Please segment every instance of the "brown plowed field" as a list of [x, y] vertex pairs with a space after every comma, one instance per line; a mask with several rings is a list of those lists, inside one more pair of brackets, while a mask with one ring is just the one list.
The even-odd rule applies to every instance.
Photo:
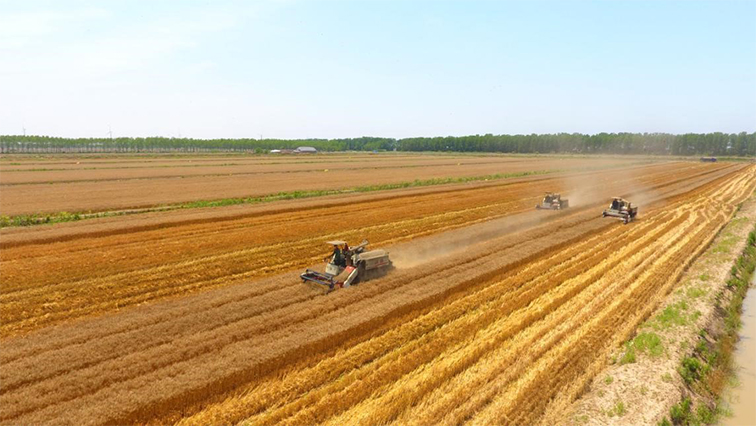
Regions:
[[79, 164], [79, 169], [58, 170], [55, 165], [31, 165], [23, 169], [7, 169], [14, 166], [0, 166], [1, 215], [37, 214], [42, 213], [105, 211], [152, 207], [164, 204], [241, 197], [249, 197], [304, 190], [333, 190], [437, 178], [481, 176], [502, 173], [538, 172], [572, 170], [628, 164], [639, 160], [615, 159], [594, 160], [558, 158], [539, 160], [506, 157], [426, 156], [403, 157], [362, 155], [358, 156], [311, 156], [309, 161], [263, 161], [259, 159], [245, 163], [235, 159], [223, 164], [193, 166], [181, 164], [136, 168], [131, 162], [124, 166]]
[[[532, 179], [418, 189], [242, 209], [133, 218], [121, 225], [114, 219], [8, 231], [2, 243], [2, 349], [0, 356], [0, 423], [5, 424], [322, 424], [532, 424], [553, 422], [603, 364], [609, 351], [627, 336], [674, 286], [679, 276], [756, 187], [756, 166], [679, 162], [547, 175]], [[318, 261], [328, 249], [321, 241], [333, 238], [355, 241], [368, 237], [372, 246], [389, 248], [397, 268], [385, 277], [325, 295], [299, 282], [297, 271]], [[599, 217], [607, 196], [622, 195], [641, 204], [639, 220], [628, 225]], [[545, 190], [561, 190], [574, 206], [562, 212], [533, 212], [533, 206]]]
[[[83, 162], [77, 165], [37, 164], [5, 166], [0, 162], [0, 187], [36, 183], [62, 183], [92, 181], [102, 182], [124, 180], [187, 177], [207, 177], [237, 175], [255, 175], [322, 172], [327, 169], [332, 172], [339, 171], [358, 171], [372, 173], [386, 169], [421, 169], [448, 166], [480, 166], [491, 165], [508, 166], [531, 165], [535, 163], [532, 159], [505, 157], [425, 156], [404, 157], [331, 155], [323, 157], [306, 157], [297, 161], [293, 160], [283, 161], [279, 159], [262, 159], [250, 160], [243, 158], [209, 162], [187, 162], [132, 164], [126, 162], [121, 164], [103, 164]], [[548, 166], [561, 163], [559, 159], [537, 162]], [[621, 164], [632, 160], [604, 160], [608, 164], [614, 163]], [[586, 164], [586, 160], [582, 160], [580, 164]], [[577, 160], [569, 160], [568, 164]]]

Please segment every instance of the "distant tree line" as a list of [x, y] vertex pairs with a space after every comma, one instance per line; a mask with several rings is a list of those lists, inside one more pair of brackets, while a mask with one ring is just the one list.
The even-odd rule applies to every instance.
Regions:
[[294, 149], [300, 146], [311, 146], [321, 151], [441, 151], [464, 152], [535, 153], [584, 153], [730, 156], [756, 156], [756, 133], [745, 133], [731, 134], [717, 132], [698, 134], [691, 133], [678, 135], [663, 133], [600, 133], [592, 135], [573, 133], [517, 135], [476, 135], [456, 137], [425, 137], [400, 139], [369, 137], [341, 139], [206, 139], [149, 137], [145, 138], [62, 138], [42, 136], [0, 136], [0, 152], [39, 153], [136, 152], [267, 152], [273, 149]]
[[718, 132], [714, 133], [677, 135], [662, 133], [602, 133], [591, 135], [574, 133], [518, 135], [477, 135], [458, 137], [410, 138], [398, 140], [399, 149], [405, 151], [441, 151], [523, 153], [585, 153], [630, 154], [738, 156], [756, 156], [756, 133], [727, 134]]
[[42, 136], [0, 136], [0, 152], [49, 153], [124, 152], [210, 152], [214, 151], [239, 152], [267, 152], [274, 149], [294, 149], [301, 146], [310, 146], [322, 151], [339, 151], [354, 150], [359, 151], [394, 150], [396, 139], [367, 137], [351, 139], [306, 139], [294, 140], [272, 139], [201, 139], [156, 137], [136, 138], [65, 138]]

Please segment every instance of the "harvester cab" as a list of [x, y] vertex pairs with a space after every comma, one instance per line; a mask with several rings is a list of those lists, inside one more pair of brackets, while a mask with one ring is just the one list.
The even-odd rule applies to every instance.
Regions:
[[556, 210], [560, 210], [564, 208], [568, 208], [569, 204], [568, 199], [562, 199], [560, 194], [556, 193], [547, 192], [544, 197], [541, 203], [536, 205], [536, 209]]
[[601, 217], [614, 217], [622, 220], [624, 224], [626, 224], [636, 219], [638, 206], [632, 206], [632, 203], [620, 197], [613, 197], [612, 201], [608, 209], [604, 210]]
[[326, 265], [324, 273], [309, 269], [299, 276], [305, 282], [313, 284], [325, 289], [329, 292], [337, 288], [347, 287], [383, 275], [394, 266], [389, 258], [389, 253], [384, 250], [376, 250], [366, 251], [365, 249], [368, 244], [366, 239], [359, 245], [351, 247], [344, 241], [337, 240], [325, 242], [333, 247], [333, 253], [324, 259]]

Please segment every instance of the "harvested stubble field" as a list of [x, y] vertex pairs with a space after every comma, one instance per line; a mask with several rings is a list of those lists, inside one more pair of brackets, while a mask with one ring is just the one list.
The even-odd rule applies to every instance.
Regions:
[[[630, 165], [468, 185], [449, 185], [217, 209], [156, 213], [2, 231], [2, 316], [0, 364], [0, 423], [5, 424], [414, 424], [551, 424], [605, 363], [607, 354], [645, 318], [674, 286], [679, 276], [756, 187], [756, 165], [677, 163]], [[314, 263], [328, 250], [321, 241], [334, 238], [356, 241], [367, 237], [374, 247], [388, 247], [398, 267], [388, 276], [325, 296], [298, 281], [297, 271]], [[642, 205], [639, 220], [627, 226], [599, 216], [608, 196], [623, 195]], [[546, 190], [562, 191], [575, 207], [559, 212], [533, 212], [533, 205]], [[529, 160], [532, 171], [545, 167], [537, 160]]]
[[562, 170], [578, 170], [588, 167], [605, 167], [639, 160], [617, 159], [596, 160], [573, 158], [549, 158], [542, 160], [498, 156], [488, 157], [455, 156], [325, 155], [309, 157], [284, 157], [265, 159], [250, 157], [207, 159], [143, 162], [135, 163], [131, 160], [117, 163], [83, 159], [76, 164], [48, 164], [37, 159], [19, 158], [12, 162], [0, 162], [0, 190], [2, 194], [1, 215], [37, 214], [41, 213], [105, 211], [152, 207], [167, 204], [238, 197], [248, 197], [293, 191], [334, 190], [437, 178], [482, 176], [500, 173], [544, 172]]

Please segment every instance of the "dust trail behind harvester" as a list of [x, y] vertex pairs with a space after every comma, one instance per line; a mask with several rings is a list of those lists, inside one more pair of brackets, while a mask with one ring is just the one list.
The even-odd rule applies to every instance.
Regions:
[[603, 184], [607, 177], [602, 175], [590, 174], [577, 174], [575, 175], [565, 176], [560, 185], [563, 189], [562, 196], [568, 199], [570, 207], [574, 208], [603, 202], [606, 196], [602, 190]]
[[[564, 192], [562, 196], [568, 198], [571, 207], [582, 207], [590, 205], [608, 205], [611, 201], [611, 197], [622, 197], [642, 208], [658, 197], [656, 192], [641, 180], [634, 170], [618, 170], [617, 176], [601, 176], [582, 174], [567, 176], [563, 181]], [[621, 181], [622, 190], [615, 193], [607, 192], [610, 187], [616, 186]]]
[[[486, 243], [522, 229], [536, 226], [556, 215], [570, 214], [571, 211], [591, 206], [597, 207], [597, 217], [601, 215], [600, 206], [610, 203], [612, 196], [627, 197], [634, 205], [638, 205], [642, 208], [656, 198], [656, 192], [643, 183], [639, 176], [630, 174], [634, 171], [618, 170], [618, 175], [609, 177], [592, 173], [567, 176], [553, 190], [561, 192], [562, 197], [569, 200], [569, 209], [565, 211], [527, 211], [492, 220], [487, 222], [399, 244], [390, 248], [393, 264], [399, 268], [410, 268], [448, 256], [450, 263], [454, 261], [453, 256], [472, 249], [477, 245]], [[611, 188], [620, 186], [622, 190], [618, 193], [613, 193]]]
[[[561, 191], [563, 198], [569, 199], [570, 210], [562, 211], [536, 210], [521, 212], [478, 224], [440, 234], [396, 245], [390, 249], [393, 263], [397, 268], [410, 268], [445, 257], [450, 257], [449, 261], [454, 262], [453, 255], [462, 253], [468, 250], [478, 249], [476, 246], [524, 229], [535, 227], [557, 215], [569, 214], [575, 208], [599, 203], [602, 199], [600, 192], [602, 187], [594, 175], [579, 175], [566, 178], [567, 180], [554, 187], [553, 191]], [[542, 193], [532, 194], [538, 197], [543, 197]]]
[[544, 220], [546, 215], [557, 213], [529, 211], [512, 215], [440, 234], [395, 245], [390, 249], [392, 261], [397, 268], [410, 268], [448, 256], [450, 262], [454, 262], [453, 255], [465, 252], [480, 244], [484, 244], [488, 242], [519, 230], [535, 226]]

